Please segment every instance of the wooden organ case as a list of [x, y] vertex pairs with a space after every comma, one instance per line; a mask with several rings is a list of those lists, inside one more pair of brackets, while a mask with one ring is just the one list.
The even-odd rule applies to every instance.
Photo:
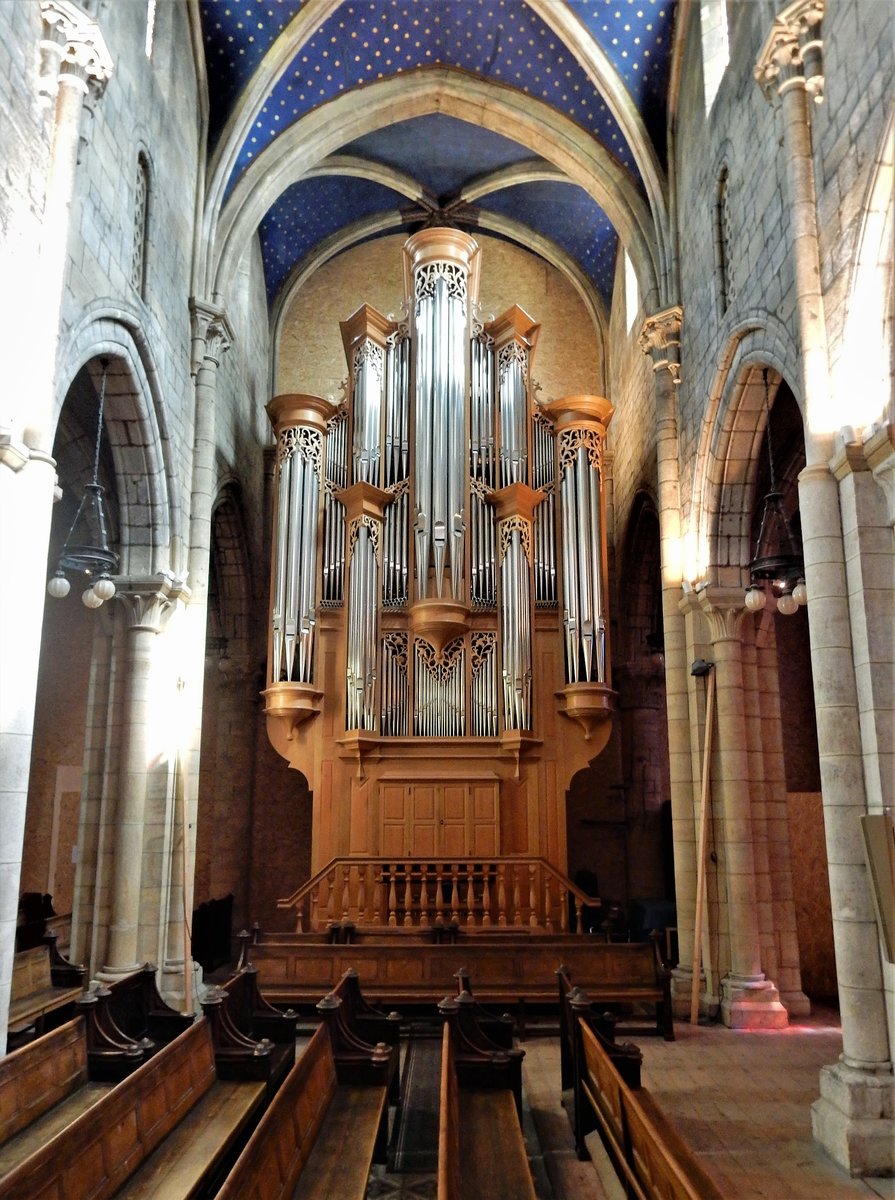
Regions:
[[406, 319], [394, 323], [365, 305], [341, 326], [350, 374], [348, 401], [340, 405], [309, 395], [280, 395], [267, 406], [278, 444], [268, 686], [264, 694], [269, 737], [279, 753], [306, 776], [313, 794], [312, 874], [334, 859], [374, 857], [433, 859], [536, 856], [564, 873], [567, 862], [565, 796], [572, 775], [600, 754], [608, 739], [613, 700], [609, 668], [602, 454], [612, 406], [602, 397], [581, 395], [535, 403], [528, 383], [539, 326], [518, 306], [485, 325], [476, 317], [480, 251], [472, 236], [435, 227], [412, 236], [404, 247]]

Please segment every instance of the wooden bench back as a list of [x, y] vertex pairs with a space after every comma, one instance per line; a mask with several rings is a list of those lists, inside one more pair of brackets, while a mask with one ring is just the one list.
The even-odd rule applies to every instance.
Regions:
[[336, 1088], [336, 1071], [327, 1027], [320, 1025], [256, 1128], [217, 1196], [217, 1200], [289, 1200], [313, 1146]]
[[53, 986], [50, 969], [49, 949], [45, 944], [15, 953], [14, 958], [11, 997], [13, 1001], [25, 999]]
[[450, 1022], [445, 1022], [443, 1029], [440, 1085], [437, 1190], [437, 1200], [461, 1200], [460, 1173], [459, 1087], [453, 1052]]
[[40, 1150], [0, 1180], [0, 1198], [40, 1197], [45, 1200], [108, 1200], [216, 1081], [213, 1048], [208, 1024], [204, 1020], [196, 1023], [108, 1093]]
[[598, 982], [609, 984], [615, 983], [632, 986], [656, 986], [658, 982], [657, 959], [654, 945], [650, 942], [643, 943], [609, 943], [598, 948], [593, 965], [599, 970]]
[[88, 1077], [86, 1039], [83, 1018], [77, 1018], [0, 1060], [0, 1146], [86, 1082]]
[[584, 1089], [594, 1108], [613, 1153], [617, 1169], [630, 1190], [629, 1194], [640, 1200], [721, 1200], [722, 1194], [676, 1133], [670, 1129], [656, 1109], [637, 1098], [642, 1094], [630, 1090], [586, 1023], [581, 1021], [579, 1027], [584, 1054], [586, 1074]]

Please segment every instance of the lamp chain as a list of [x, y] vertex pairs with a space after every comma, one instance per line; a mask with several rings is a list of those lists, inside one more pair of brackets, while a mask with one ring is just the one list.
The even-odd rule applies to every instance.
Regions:
[[766, 413], [767, 443], [770, 477], [770, 492], [774, 493], [777, 491], [771, 433], [769, 398], [768, 371], [766, 366], [762, 370], [764, 393], [764, 400]]
[[[107, 357], [100, 360], [102, 367], [102, 373], [98, 412], [97, 429], [92, 484], [97, 486], [103, 418], [108, 362]], [[766, 400], [767, 398], [767, 384], [766, 386]]]

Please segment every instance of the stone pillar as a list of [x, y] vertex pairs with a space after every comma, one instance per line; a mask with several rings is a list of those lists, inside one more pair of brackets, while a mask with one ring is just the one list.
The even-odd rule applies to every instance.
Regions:
[[696, 830], [691, 759], [688, 689], [688, 665], [685, 623], [680, 607], [683, 572], [683, 556], [680, 513], [679, 460], [677, 417], [677, 391], [680, 380], [680, 347], [682, 308], [675, 306], [647, 317], [639, 337], [640, 348], [653, 359], [656, 402], [657, 478], [660, 532], [660, 552], [666, 695], [678, 937], [680, 964], [672, 974], [672, 1003], [677, 1016], [688, 1016], [690, 1007], [696, 895]]
[[[40, 4], [48, 35], [42, 45], [41, 98], [55, 103], [48, 161], [44, 211], [41, 217], [39, 255], [34, 263], [28, 256], [35, 307], [26, 313], [27, 351], [7, 328], [4, 349], [28, 361], [27, 387], [6, 387], [10, 423], [0, 426], [0, 543], [5, 563], [15, 563], [15, 586], [0, 589], [0, 885], [0, 1057], [5, 1049], [30, 763], [46, 579], [46, 565], [55, 483], [55, 464], [50, 455], [54, 425], [54, 370], [62, 289], [66, 263], [69, 218], [83, 101], [90, 85], [101, 91], [112, 68], [99, 28], [74, 5], [61, 0]], [[25, 254], [16, 248], [12, 258], [25, 270]], [[11, 228], [9, 240], [17, 243], [24, 230]]]
[[719, 850], [727, 898], [727, 920], [730, 943], [730, 972], [721, 980], [723, 1021], [731, 1028], [785, 1028], [789, 1021], [774, 983], [768, 980], [762, 970], [746, 721], [744, 702], [743, 656], [740, 629], [745, 611], [742, 591], [707, 587], [699, 592], [699, 604], [708, 624], [714, 662], [716, 689], [716, 730], [712, 792], [721, 831]]
[[143, 852], [146, 815], [148, 762], [148, 730], [151, 702], [149, 689], [152, 661], [157, 637], [175, 598], [171, 576], [160, 576], [153, 580], [119, 582], [116, 597], [127, 609], [128, 619], [124, 692], [113, 849], [109, 939], [104, 975], [120, 975], [136, 969], [144, 958], [139, 936], [143, 898]]
[[799, 480], [805, 574], [808, 589], [812, 666], [844, 1052], [838, 1063], [821, 1071], [821, 1098], [812, 1106], [813, 1135], [838, 1162], [854, 1174], [891, 1174], [895, 1169], [895, 1095], [878, 938], [869, 883], [861, 845], [860, 816], [867, 810], [861, 733], [855, 672], [855, 635], [849, 610], [839, 490], [830, 469], [833, 431], [841, 426], [831, 390], [818, 240], [816, 197], [808, 97], [820, 102], [823, 92], [821, 24], [824, 0], [795, 0], [778, 15], [757, 61], [754, 75], [768, 98], [780, 104], [791, 223], [805, 423], [806, 467]]
[[[168, 936], [161, 977], [161, 993], [173, 1003], [190, 1003], [189, 988], [185, 988], [184, 981], [193, 977], [184, 960], [183, 921], [192, 917], [199, 779], [199, 768], [206, 643], [208, 586], [212, 535], [212, 515], [218, 480], [215, 461], [217, 380], [220, 363], [233, 341], [233, 331], [224, 308], [218, 304], [190, 298], [192, 333], [191, 367], [194, 378], [194, 424], [188, 560], [189, 599], [184, 615], [186, 628], [181, 644], [186, 648], [179, 682], [183, 723], [178, 750], [178, 790], [173, 817], [177, 825], [171, 840], [172, 855], [167, 920]], [[182, 867], [181, 855], [186, 856], [186, 869]]]

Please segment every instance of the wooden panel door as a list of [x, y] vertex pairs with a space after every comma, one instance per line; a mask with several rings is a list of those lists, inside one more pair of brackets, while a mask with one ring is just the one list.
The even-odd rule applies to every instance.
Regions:
[[440, 852], [439, 822], [440, 794], [441, 789], [435, 785], [424, 785], [418, 784], [411, 787], [411, 802], [409, 807], [407, 835], [408, 852], [410, 857], [429, 858], [436, 857]]
[[409, 815], [410, 788], [402, 784], [390, 784], [382, 783], [379, 787], [379, 806], [380, 818], [379, 841], [379, 854], [383, 856], [398, 859], [405, 857], [407, 850], [407, 830]]
[[470, 820], [470, 857], [487, 858], [499, 854], [499, 829], [498, 782], [494, 781], [486, 784], [470, 784], [468, 805]]
[[470, 853], [470, 835], [469, 786], [464, 784], [454, 784], [441, 786], [440, 841], [440, 855], [446, 858], [464, 858]]

